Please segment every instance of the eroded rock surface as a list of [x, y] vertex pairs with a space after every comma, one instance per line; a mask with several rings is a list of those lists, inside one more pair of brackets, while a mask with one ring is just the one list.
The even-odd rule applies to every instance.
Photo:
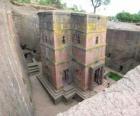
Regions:
[[30, 86], [27, 74], [25, 63], [24, 61], [22, 52], [19, 45], [19, 42], [16, 36], [14, 29], [13, 21], [11, 11], [0, 8], [0, 53], [0, 65], [1, 63], [0, 70], [0, 116], [32, 116], [33, 114], [31, 99], [30, 92], [31, 94]]
[[73, 107], [69, 110], [63, 113], [58, 114], [57, 116], [139, 116], [140, 114], [140, 66], [137, 66], [136, 68], [130, 71], [125, 75], [123, 79], [119, 81], [115, 84], [111, 86], [111, 87], [89, 99], [85, 100], [77, 105]]

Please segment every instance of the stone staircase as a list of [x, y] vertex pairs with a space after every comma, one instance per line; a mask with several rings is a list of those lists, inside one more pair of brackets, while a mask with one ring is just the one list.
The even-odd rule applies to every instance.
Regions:
[[28, 63], [27, 65], [28, 67], [28, 71], [29, 75], [32, 75], [39, 74], [40, 70], [39, 63], [37, 62], [36, 61], [34, 58], [32, 63]]
[[93, 91], [87, 91], [89, 90], [85, 91], [81, 90], [80, 88], [73, 84], [63, 86], [65, 87], [59, 90], [56, 90], [45, 77], [41, 77], [39, 74], [37, 77], [40, 82], [45, 89], [49, 94], [53, 100], [55, 104], [59, 103], [63, 98], [64, 100], [68, 101], [74, 97], [72, 96], [78, 95], [82, 100], [83, 98], [83, 100], [95, 95], [100, 91], [105, 90], [103, 89], [107, 88], [108, 84], [108, 81], [107, 80], [103, 80], [103, 84], [101, 85], [96, 84], [98, 83], [93, 83]]
[[63, 90], [56, 90], [50, 83], [49, 81], [48, 83], [48, 80], [39, 76], [37, 76], [38, 80], [40, 81], [43, 86], [51, 96], [53, 96], [54, 101], [55, 100], [59, 98], [63, 95]]
[[78, 89], [77, 87], [76, 92], [82, 99], [86, 99], [96, 94], [96, 93], [93, 89], [93, 91], [86, 90], [88, 91], [82, 91], [79, 87]]
[[104, 79], [103, 80], [103, 84], [102, 84], [106, 89], [108, 86], [108, 81]]
[[65, 99], [69, 99], [73, 97], [76, 93], [76, 91], [73, 85], [69, 85], [65, 87], [64, 88], [63, 92], [64, 90], [64, 94], [63, 95]]

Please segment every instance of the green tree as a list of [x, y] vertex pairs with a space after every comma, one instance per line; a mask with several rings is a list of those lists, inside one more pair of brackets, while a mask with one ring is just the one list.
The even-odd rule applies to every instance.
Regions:
[[94, 8], [94, 15], [96, 13], [96, 9], [103, 5], [108, 5], [110, 2], [110, 0], [91, 0], [93, 8]]
[[58, 4], [58, 5], [62, 2], [59, 0], [39, 0], [39, 3], [42, 4], [46, 5], [47, 4]]
[[116, 16], [119, 21], [126, 22], [131, 22], [132, 21], [132, 17], [130, 13], [126, 12], [120, 12], [122, 13], [118, 13], [117, 16]]
[[30, 3], [30, 0], [16, 0], [17, 2], [24, 3]]
[[140, 14], [131, 14], [127, 12], [120, 12], [122, 13], [118, 13], [116, 16], [117, 19], [122, 22], [129, 22], [136, 23], [140, 22]]

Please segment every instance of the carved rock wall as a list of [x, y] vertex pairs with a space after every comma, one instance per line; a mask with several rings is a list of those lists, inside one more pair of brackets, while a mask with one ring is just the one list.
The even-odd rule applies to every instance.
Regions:
[[25, 63], [24, 61], [22, 52], [19, 45], [19, 42], [16, 36], [14, 29], [14, 25], [11, 11], [7, 11], [3, 9], [0, 9], [0, 54], [0, 65], [1, 63], [0, 70], [0, 116], [32, 116], [33, 114], [32, 104], [31, 95], [31, 90], [30, 85], [27, 74]]
[[112, 26], [109, 25], [111, 25], [109, 22], [107, 33], [107, 38], [106, 55], [106, 65], [111, 68], [124, 74], [135, 67], [140, 64], [140, 31], [140, 27], [135, 25], [122, 23], [120, 24], [112, 24]]

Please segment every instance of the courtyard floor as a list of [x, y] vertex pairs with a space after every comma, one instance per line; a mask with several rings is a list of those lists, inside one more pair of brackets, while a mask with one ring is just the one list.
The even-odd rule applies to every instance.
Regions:
[[57, 113], [66, 111], [67, 110], [71, 107], [78, 103], [77, 101], [73, 101], [73, 102], [69, 104], [65, 104], [62, 102], [56, 105], [54, 104], [53, 103], [47, 93], [42, 86], [38, 80], [35, 76], [31, 76], [30, 78], [32, 86], [32, 91], [33, 95], [32, 96], [33, 101], [35, 110], [34, 109], [35, 113], [35, 116], [55, 116]]

